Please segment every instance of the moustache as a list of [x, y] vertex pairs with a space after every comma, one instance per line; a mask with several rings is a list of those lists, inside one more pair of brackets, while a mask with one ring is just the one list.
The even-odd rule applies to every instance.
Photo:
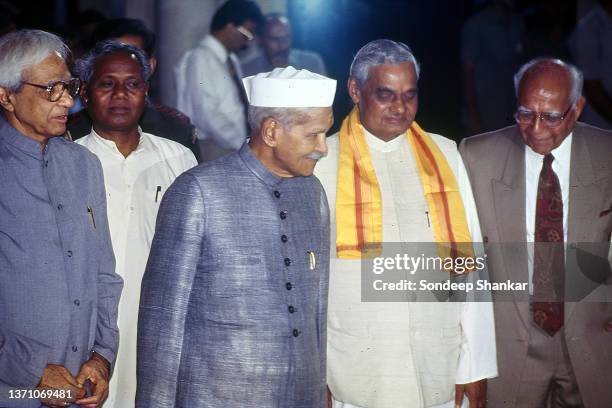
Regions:
[[314, 152], [306, 156], [306, 158], [318, 161], [319, 160], [327, 156], [327, 153], [324, 153]]

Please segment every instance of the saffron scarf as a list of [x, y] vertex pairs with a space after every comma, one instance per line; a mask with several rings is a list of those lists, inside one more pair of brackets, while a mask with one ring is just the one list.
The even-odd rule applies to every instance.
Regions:
[[[370, 258], [381, 254], [383, 238], [382, 203], [381, 194], [362, 125], [359, 119], [359, 111], [356, 105], [342, 124], [339, 136], [339, 158], [336, 203], [336, 228], [337, 232], [336, 247], [338, 257], [346, 259]], [[435, 239], [438, 244], [439, 255], [444, 258], [448, 257], [455, 258], [459, 256], [474, 257], [470, 234], [463, 204], [456, 179], [445, 157], [431, 137], [414, 121], [407, 131], [406, 136], [412, 149], [429, 211]]]

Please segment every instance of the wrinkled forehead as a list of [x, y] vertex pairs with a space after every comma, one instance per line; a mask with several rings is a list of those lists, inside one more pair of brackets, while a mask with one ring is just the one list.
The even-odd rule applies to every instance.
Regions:
[[71, 76], [66, 62], [58, 52], [54, 51], [46, 56], [43, 60], [36, 64], [31, 65], [22, 70], [22, 77], [23, 77], [29, 80], [41, 81], [65, 79]]
[[520, 100], [532, 98], [550, 98], [556, 95], [564, 96], [569, 99], [572, 89], [572, 77], [568, 71], [558, 66], [543, 66], [526, 72], [521, 81], [518, 95]]
[[94, 78], [103, 73], [132, 71], [137, 72], [141, 75], [144, 68], [135, 54], [127, 51], [119, 50], [106, 54], [102, 55], [95, 60], [94, 67]]

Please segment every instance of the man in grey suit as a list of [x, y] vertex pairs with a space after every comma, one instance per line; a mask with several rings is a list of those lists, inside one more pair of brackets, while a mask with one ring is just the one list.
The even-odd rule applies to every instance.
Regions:
[[517, 124], [500, 130], [468, 138], [462, 142], [460, 148], [473, 188], [484, 238], [489, 244], [489, 267], [494, 281], [529, 282], [529, 293], [494, 293], [499, 377], [489, 382], [489, 407], [580, 407], [595, 408], [612, 406], [612, 305], [610, 297], [608, 252], [612, 225], [612, 133], [577, 122], [585, 102], [581, 95], [582, 75], [576, 68], [559, 60], [537, 59], [524, 65], [515, 76], [518, 104], [515, 116]]
[[[74, 403], [87, 408], [100, 407], [106, 397], [111, 366], [115, 359], [118, 345], [117, 310], [123, 280], [115, 273], [115, 264], [107, 222], [105, 190], [101, 165], [97, 158], [86, 149], [62, 137], [65, 131], [68, 112], [79, 90], [80, 80], [71, 77], [66, 62], [69, 57], [68, 47], [55, 35], [37, 30], [22, 30], [0, 38], [0, 103], [3, 113], [0, 117], [0, 407], [68, 406]], [[86, 395], [87, 383], [91, 383], [91, 395]]]
[[190, 170], [177, 178], [162, 200], [151, 250], [142, 285], [138, 333], [137, 408], [175, 408], [263, 407], [322, 408], [326, 406], [326, 320], [329, 262], [329, 208], [322, 186], [312, 174], [317, 160], [326, 154], [326, 134], [333, 122], [331, 107], [335, 91], [336, 81], [302, 70], [287, 67], [244, 79], [249, 103], [249, 119], [254, 130], [249, 141], [238, 151]]

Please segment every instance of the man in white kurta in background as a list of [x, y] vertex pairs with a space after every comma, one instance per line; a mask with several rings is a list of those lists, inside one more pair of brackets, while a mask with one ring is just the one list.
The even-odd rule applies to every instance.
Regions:
[[[424, 133], [414, 121], [418, 102], [417, 84], [419, 67], [407, 45], [388, 40], [377, 40], [366, 45], [357, 53], [351, 67], [348, 90], [356, 107], [343, 123], [341, 132], [328, 138], [328, 157], [320, 161], [315, 171], [325, 188], [331, 210], [331, 254], [328, 320], [328, 383], [334, 407], [347, 408], [451, 407], [463, 404], [483, 408], [486, 395], [486, 379], [497, 375], [492, 308], [490, 303], [466, 302], [363, 302], [361, 296], [361, 256], [366, 257], [368, 247], [395, 242], [452, 242], [436, 226], [445, 225], [458, 242], [481, 241], [481, 236], [469, 182], [454, 142], [438, 135]], [[441, 183], [454, 187], [437, 194], [442, 200], [425, 194], [423, 182], [428, 177], [422, 166], [424, 150], [431, 153], [439, 172]], [[435, 218], [440, 204], [448, 206], [451, 216], [446, 222]]]
[[124, 280], [124, 291], [120, 299], [118, 324], [120, 332], [120, 340], [118, 356], [111, 382], [111, 391], [104, 408], [129, 408], [135, 406], [136, 376], [136, 337], [141, 283], [154, 233], [157, 213], [163, 195], [173, 181], [183, 172], [197, 164], [194, 155], [190, 150], [176, 142], [143, 132], [138, 126], [138, 121], [143, 112], [148, 85], [147, 81], [151, 72], [148, 60], [142, 51], [132, 46], [111, 41], [106, 41], [99, 44], [76, 64], [81, 81], [86, 82], [85, 99], [93, 125], [91, 133], [77, 141], [96, 155], [102, 164], [107, 197], [108, 218], [113, 248], [117, 262], [116, 271]]

